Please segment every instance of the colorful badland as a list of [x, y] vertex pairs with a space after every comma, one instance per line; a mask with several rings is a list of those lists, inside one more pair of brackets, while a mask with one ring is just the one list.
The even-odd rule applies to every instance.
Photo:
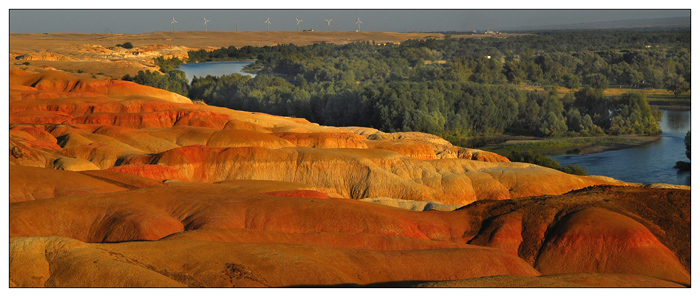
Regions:
[[681, 287], [690, 285], [690, 190], [686, 187], [631, 184], [605, 177], [571, 175], [535, 165], [511, 162], [498, 154], [454, 146], [439, 137], [416, 132], [386, 133], [363, 127], [327, 127], [297, 119], [196, 104], [180, 95], [124, 81], [74, 76], [63, 71], [24, 67], [15, 61], [21, 50], [11, 48], [9, 170], [10, 287], [241, 287], [338, 286], [499, 287]]

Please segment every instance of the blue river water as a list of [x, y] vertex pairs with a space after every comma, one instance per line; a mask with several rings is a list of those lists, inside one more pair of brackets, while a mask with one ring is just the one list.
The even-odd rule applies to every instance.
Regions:
[[245, 66], [254, 62], [255, 61], [223, 61], [219, 62], [205, 62], [189, 64], [182, 64], [175, 69], [182, 70], [185, 74], [187, 79], [191, 82], [194, 76], [200, 77], [204, 77], [208, 75], [219, 76], [236, 73], [243, 74], [241, 75], [255, 76], [255, 74], [246, 73], [241, 71]]
[[561, 165], [572, 164], [579, 164], [582, 168], [586, 168], [589, 175], [599, 175], [608, 176], [623, 181], [647, 184], [652, 183], [664, 183], [680, 185], [690, 185], [690, 171], [681, 172], [673, 167], [677, 161], [690, 161], [685, 154], [685, 145], [684, 138], [691, 125], [690, 111], [678, 111], [664, 110], [660, 126], [663, 131], [659, 140], [652, 143], [631, 148], [586, 155], [567, 155], [551, 156], [552, 159], [559, 161]]

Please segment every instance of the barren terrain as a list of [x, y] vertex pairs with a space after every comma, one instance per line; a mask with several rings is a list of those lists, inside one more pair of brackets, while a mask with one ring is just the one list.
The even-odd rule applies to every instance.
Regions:
[[[358, 41], [367, 41], [379, 43], [399, 43], [409, 39], [434, 38], [443, 38], [442, 34], [374, 32], [348, 32], [324, 31], [302, 32], [220, 32], [205, 32], [188, 31], [184, 32], [159, 32], [139, 34], [75, 33], [54, 33], [10, 34], [10, 69], [20, 69], [32, 71], [57, 70], [66, 71], [82, 77], [90, 77], [119, 79], [126, 74], [134, 75], [140, 70], [158, 70], [153, 63], [153, 59], [160, 56], [186, 58], [188, 51], [202, 49], [208, 50], [231, 46], [240, 47], [248, 45], [259, 46], [293, 43], [297, 45], [305, 45], [322, 42], [343, 44]], [[134, 45], [134, 49], [124, 49], [115, 45], [130, 42]]]

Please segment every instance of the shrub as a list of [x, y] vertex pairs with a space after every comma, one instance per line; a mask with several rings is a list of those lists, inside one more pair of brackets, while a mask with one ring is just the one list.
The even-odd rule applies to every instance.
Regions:
[[529, 163], [558, 170], [566, 173], [571, 174], [586, 176], [587, 174], [586, 170], [582, 168], [578, 165], [567, 165], [562, 167], [558, 161], [549, 158], [541, 154], [528, 151], [525, 152], [511, 151], [508, 157], [510, 161], [515, 162], [520, 162]]
[[579, 164], [573, 165], [569, 164], [561, 168], [561, 171], [565, 172], [565, 173], [583, 176], [587, 176], [588, 175], [585, 169], [586, 168], [581, 168]]
[[118, 44], [115, 46], [120, 47], [127, 49], [132, 49], [134, 47], [132, 43], [130, 42], [126, 42], [122, 44]]

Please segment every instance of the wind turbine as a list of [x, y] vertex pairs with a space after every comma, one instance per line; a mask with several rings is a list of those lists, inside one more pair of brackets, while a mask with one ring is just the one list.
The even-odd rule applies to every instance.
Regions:
[[269, 33], [269, 27], [271, 23], [269, 19], [269, 16], [265, 22], [267, 25], [267, 30]]
[[175, 20], [174, 16], [173, 19], [171, 23], [173, 27], [173, 33], [175, 30], [175, 23], [179, 23]]
[[304, 20], [301, 20], [297, 18], [296, 18], [298, 29], [298, 31], [301, 31], [300, 27], [300, 23]]
[[326, 22], [327, 20], [328, 26], [328, 31], [330, 31], [331, 30], [330, 25], [330, 21], [331, 23], [332, 19], [325, 19]]
[[238, 31], [238, 20], [236, 20], [236, 31]]
[[204, 19], [205, 31], [208, 31], [207, 24], [207, 23], [211, 21], [209, 19], [208, 21], [205, 17]]
[[356, 20], [357, 28], [357, 32], [361, 31], [360, 30], [360, 26], [362, 23], [359, 18], [358, 16], [357, 18], [357, 22]]

